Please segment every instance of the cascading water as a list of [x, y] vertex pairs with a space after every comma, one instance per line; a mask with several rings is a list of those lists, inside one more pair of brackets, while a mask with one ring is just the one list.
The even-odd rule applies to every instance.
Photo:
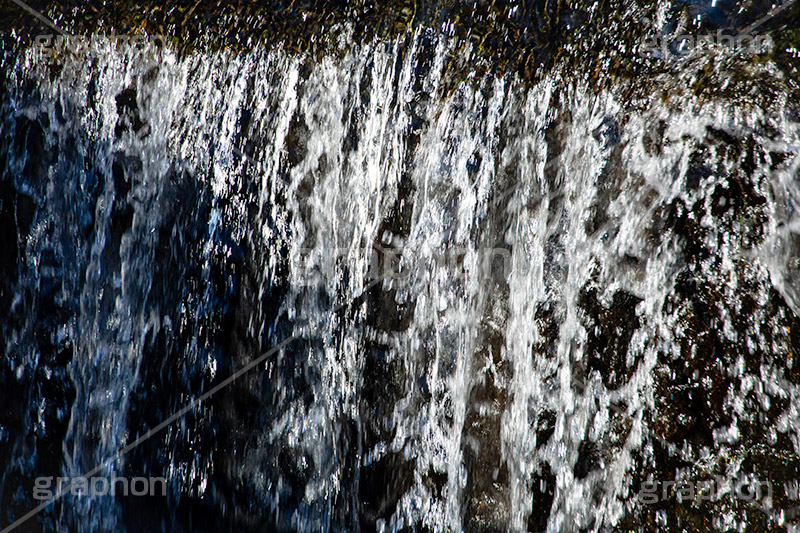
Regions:
[[[753, 523], [776, 529], [792, 522], [791, 501], [778, 499], [779, 483], [796, 479], [800, 441], [798, 234], [800, 120], [781, 93], [771, 109], [664, 90], [632, 106], [621, 90], [593, 91], [557, 70], [531, 86], [513, 75], [485, 74], [456, 83], [447, 79], [447, 60], [470, 60], [470, 48], [429, 29], [405, 37], [350, 46], [345, 53], [314, 58], [286, 51], [173, 53], [169, 48], [120, 44], [97, 38], [79, 51], [30, 49], [4, 56], [2, 208], [5, 282], [2, 306], [4, 412], [0, 432], [4, 463], [0, 487], [2, 525], [9, 525], [40, 503], [32, 499], [36, 476], [76, 478], [99, 466], [98, 476], [164, 476], [167, 496], [64, 495], [26, 523], [41, 530], [283, 530], [592, 531], [673, 528], [736, 530]], [[667, 480], [770, 475], [776, 492], [771, 501], [720, 500], [646, 506], [636, 496], [653, 473]], [[250, 363], [250, 370], [118, 458], [116, 452]]]

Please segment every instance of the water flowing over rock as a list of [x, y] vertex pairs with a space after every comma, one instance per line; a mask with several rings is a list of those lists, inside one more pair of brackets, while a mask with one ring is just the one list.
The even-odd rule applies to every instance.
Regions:
[[[351, 12], [317, 49], [287, 29], [285, 46], [254, 45], [248, 49], [112, 41], [103, 37], [55, 40], [47, 47], [4, 40], [0, 82], [0, 527], [10, 525], [38, 506], [37, 479], [123, 476], [165, 478], [166, 495], [80, 494], [69, 490], [20, 526], [34, 531], [784, 531], [800, 523], [800, 186], [800, 111], [785, 27], [771, 56], [741, 57], [723, 50], [661, 58], [594, 56], [582, 30], [550, 48], [539, 39], [598, 24], [594, 12], [554, 3], [521, 2], [524, 25], [511, 2], [499, 11], [518, 26], [517, 41], [509, 41], [508, 22], [473, 19], [472, 25], [451, 23], [465, 7], [391, 4], [407, 18], [366, 35]], [[664, 1], [652, 8], [631, 7], [640, 29], [729, 23], [734, 14], [727, 2], [698, 23]], [[694, 486], [713, 481], [714, 497], [700, 497]]]

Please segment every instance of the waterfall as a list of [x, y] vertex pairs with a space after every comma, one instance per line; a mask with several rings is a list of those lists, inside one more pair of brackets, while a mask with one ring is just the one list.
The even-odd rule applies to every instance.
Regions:
[[[800, 466], [800, 383], [796, 361], [800, 344], [800, 183], [797, 179], [800, 122], [785, 94], [777, 93], [772, 107], [695, 96], [672, 85], [632, 100], [623, 89], [595, 89], [557, 68], [536, 82], [492, 71], [453, 80], [447, 62], [470, 63], [472, 48], [445, 34], [422, 28], [394, 39], [370, 41], [319, 57], [279, 49], [176, 52], [169, 47], [94, 40], [82, 48], [27, 49], [4, 56], [0, 192], [3, 241], [2, 347], [4, 351], [0, 525], [10, 524], [40, 503], [32, 498], [36, 476], [77, 478], [99, 467], [96, 476], [165, 477], [166, 496], [65, 494], [29, 521], [44, 530], [94, 531], [227, 529], [270, 530], [603, 531], [705, 525], [724, 531], [755, 522], [776, 526], [792, 519], [777, 498], [755, 504], [719, 500], [669, 516], [677, 501], [652, 509], [636, 498], [646, 481], [770, 475], [772, 460]], [[250, 363], [252, 368], [119, 457], [117, 452]]]

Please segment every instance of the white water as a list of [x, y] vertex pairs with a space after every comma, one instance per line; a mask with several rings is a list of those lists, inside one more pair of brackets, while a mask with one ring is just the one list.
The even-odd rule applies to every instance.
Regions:
[[[652, 460], [646, 412], [655, 408], [659, 354], [680, 355], [681, 310], [664, 307], [684, 262], [679, 237], [656, 226], [659, 210], [677, 200], [711, 206], [713, 190], [727, 179], [713, 173], [689, 188], [690, 156], [707, 139], [708, 127], [757, 140], [755, 182], [766, 200], [767, 234], [753, 249], [742, 245], [739, 233], [722, 231], [711, 218], [695, 221], [708, 230], [705, 246], [723, 261], [704, 265], [703, 273], [726, 287], [726, 301], [735, 308], [745, 282], [751, 295], [764, 301], [771, 282], [798, 311], [796, 252], [788, 243], [799, 234], [797, 162], [775, 169], [766, 163], [767, 151], [797, 152], [799, 126], [778, 111], [732, 109], [723, 102], [662, 101], [655, 95], [645, 110], [631, 111], [620, 96], [565, 82], [555, 74], [530, 88], [508, 76], [444, 84], [443, 63], [452, 46], [441, 40], [427, 60], [420, 34], [408, 44], [378, 43], [303, 67], [300, 58], [276, 51], [237, 56], [196, 54], [180, 59], [167, 50], [116, 48], [98, 40], [90, 50], [49, 59], [29, 50], [16, 70], [14, 83], [34, 82], [36, 97], [12, 92], [15, 117], [46, 118], [47, 181], [31, 192], [40, 206], [28, 241], [19, 293], [48, 276], [61, 277], [60, 297], [76, 306], [55, 335], [74, 346], [69, 371], [77, 391], [64, 444], [63, 475], [74, 477], [95, 467], [137, 436], [128, 432], [129, 401], [140, 375], [145, 338], [163, 329], [168, 337], [188, 326], [191, 342], [179, 348], [182, 365], [210, 382], [261, 354], [220, 353], [201, 332], [214, 329], [213, 257], [234, 255], [227, 243], [246, 243], [256, 271], [257, 292], [242, 297], [255, 302], [283, 281], [289, 286], [276, 315], [256, 304], [241, 321], [248, 337], [274, 345], [290, 335], [299, 339], [257, 367], [275, 392], [267, 425], [245, 428], [253, 445], [231, 452], [242, 468], [226, 476], [255, 490], [283, 528], [317, 530], [344, 528], [337, 514], [356, 515], [358, 470], [394, 452], [412, 465], [413, 476], [394, 510], [376, 525], [391, 531], [412, 523], [446, 531], [478, 524], [524, 531], [538, 477], [545, 466], [556, 475], [552, 508], [534, 510], [549, 517], [549, 532], [616, 525], [636, 504], [630, 480], [634, 452]], [[182, 171], [211, 193], [211, 209], [201, 238], [200, 281], [191, 299], [172, 303], [188, 323], [173, 324], [153, 295], [158, 233], [177, 203], [167, 190]], [[609, 306], [617, 290], [638, 297], [638, 321], [624, 356], [633, 373], [612, 391], [597, 372], [587, 372], [588, 333], [579, 300], [587, 284], [598, 288], [599, 302]], [[390, 435], [373, 443], [359, 437], [355, 451], [342, 446], [343, 427], [365, 425], [365, 351], [372, 345], [387, 346], [385, 380], [400, 390], [384, 423]], [[776, 376], [776, 363], [765, 363], [729, 395], [734, 424], [714, 429], [720, 440], [711, 454], [725, 454], [726, 438], [746, 412], [735, 405], [750, 390], [763, 402], [779, 397], [791, 402], [779, 422], [799, 453], [798, 387]], [[116, 190], [111, 176], [115, 153], [141, 166], [131, 173], [132, 224], [116, 242], [109, 237]], [[90, 503], [78, 498], [64, 520], [87, 531], [123, 529], [118, 503], [110, 497]], [[258, 465], [278, 449], [314, 466], [295, 509], [283, 509], [290, 480]], [[216, 465], [198, 452], [191, 463], [174, 461], [168, 470], [173, 490], [201, 496]], [[414, 311], [407, 326], [392, 326], [359, 299], [374, 283], [397, 304]], [[127, 131], [116, 138], [118, 93], [132, 87], [146, 134]], [[29, 324], [10, 343], [20, 376], [38, 364]], [[574, 475], [581, 443], [589, 440], [603, 450], [599, 464], [585, 476]], [[720, 306], [719, 324], [728, 340], [774, 350], [756, 336], [742, 340]], [[406, 233], [382, 232], [382, 221], [396, 219], [399, 202], [411, 203]], [[490, 448], [505, 464], [507, 478], [466, 458], [491, 455]], [[375, 243], [396, 253], [397, 272], [376, 267]], [[178, 420], [160, 445], [166, 455], [190, 430]], [[499, 478], [491, 491], [469, 490], [468, 477], [478, 475]], [[551, 439], [537, 443], [536, 434], [548, 411], [556, 415]], [[734, 171], [742, 162], [711, 147], [709, 158]], [[666, 123], [658, 154], [645, 147], [659, 121]], [[86, 192], [96, 172], [108, 178], [95, 200]], [[75, 235], [90, 211], [95, 216], [90, 240]], [[537, 310], [550, 309], [557, 332], [554, 339]], [[300, 373], [311, 395], [287, 393]], [[432, 490], [429, 472], [445, 475], [441, 495]], [[51, 250], [63, 269], [52, 273], [42, 259]], [[288, 276], [280, 281], [279, 255], [288, 249]], [[474, 392], [485, 381], [494, 393], [489, 400]], [[557, 127], [558, 147], [545, 138], [548, 127]], [[298, 135], [289, 131], [293, 119], [305, 124]], [[348, 459], [359, 465], [355, 474], [347, 471]], [[593, 222], [597, 203], [606, 215]], [[298, 354], [304, 360], [290, 380]], [[252, 120], [243, 132], [243, 114]]]

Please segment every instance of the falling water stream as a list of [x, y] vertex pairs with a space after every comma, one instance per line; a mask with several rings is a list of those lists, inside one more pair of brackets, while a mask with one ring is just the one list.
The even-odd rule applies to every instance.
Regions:
[[[778, 93], [771, 108], [655, 91], [643, 105], [632, 105], [623, 91], [594, 90], [556, 70], [532, 85], [513, 75], [485, 73], [453, 84], [444, 63], [470, 52], [445, 34], [422, 29], [403, 37], [348, 46], [342, 54], [313, 58], [281, 50], [176, 53], [168, 47], [129, 45], [97, 39], [78, 51], [29, 49], [5, 57], [2, 99], [2, 230], [14, 233], [4, 246], [3, 386], [19, 403], [0, 425], [4, 464], [0, 481], [0, 525], [9, 524], [40, 503], [31, 499], [35, 476], [78, 477], [100, 465], [99, 475], [162, 476], [168, 493], [151, 497], [64, 495], [28, 522], [31, 527], [57, 531], [258, 530], [602, 531], [650, 529], [637, 493], [648, 476], [768, 475], [772, 468], [751, 458], [774, 454], [796, 469], [800, 443], [800, 387], [797, 367], [800, 301], [800, 183], [797, 179], [800, 118]], [[736, 530], [755, 520], [775, 528], [793, 519], [776, 496], [769, 503], [722, 500], [683, 514], [653, 510], [657, 525], [667, 528], [704, 516], [709, 529]], [[116, 452], [237, 371], [258, 360], [254, 367], [119, 458]]]

